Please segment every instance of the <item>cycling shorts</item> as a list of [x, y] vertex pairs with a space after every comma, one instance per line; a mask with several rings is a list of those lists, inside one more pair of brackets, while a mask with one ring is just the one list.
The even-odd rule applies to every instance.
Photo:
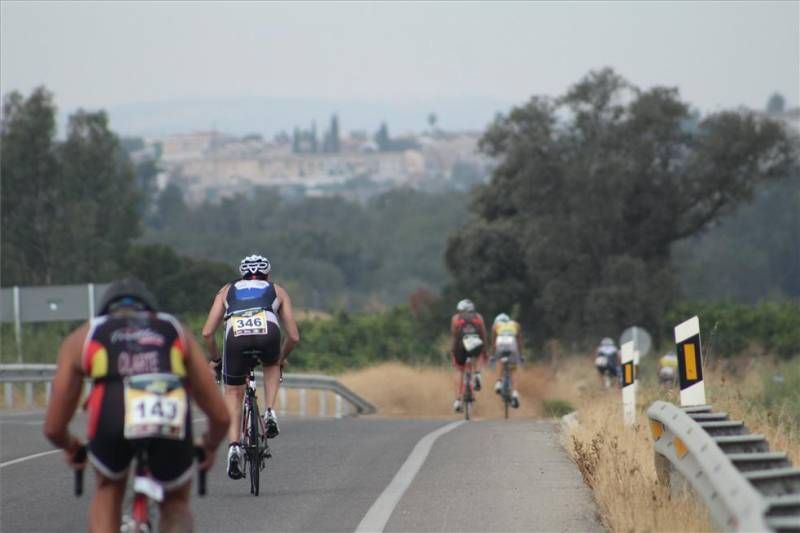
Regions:
[[472, 357], [474, 363], [476, 360], [481, 354], [484, 347], [483, 345], [475, 349], [471, 352], [467, 352], [463, 345], [459, 342], [453, 355], [453, 365], [461, 370], [466, 363], [467, 357]]
[[194, 448], [192, 436], [191, 408], [187, 409], [186, 418], [186, 431], [183, 440], [160, 439], [130, 440], [124, 438], [124, 423], [125, 415], [123, 382], [115, 382], [96, 383], [87, 401], [89, 411], [88, 446], [89, 461], [106, 477], [113, 480], [125, 479], [137, 446], [142, 442], [147, 448], [148, 465], [152, 476], [168, 491], [182, 487], [191, 480], [194, 470]]
[[236, 386], [244, 385], [250, 370], [259, 362], [264, 366], [272, 366], [279, 363], [281, 343], [280, 328], [275, 324], [271, 322], [265, 334], [235, 336], [233, 330], [228, 328], [226, 332], [222, 361], [222, 375], [224, 384]]

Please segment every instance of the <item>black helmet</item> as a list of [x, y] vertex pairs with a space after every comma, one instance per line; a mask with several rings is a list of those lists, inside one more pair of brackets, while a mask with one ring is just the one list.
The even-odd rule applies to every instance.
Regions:
[[113, 281], [103, 294], [97, 314], [99, 316], [104, 315], [109, 313], [113, 304], [118, 303], [125, 303], [120, 300], [130, 299], [132, 304], [136, 307], [140, 307], [144, 310], [157, 311], [157, 304], [154, 296], [140, 280], [131, 277], [124, 279]]

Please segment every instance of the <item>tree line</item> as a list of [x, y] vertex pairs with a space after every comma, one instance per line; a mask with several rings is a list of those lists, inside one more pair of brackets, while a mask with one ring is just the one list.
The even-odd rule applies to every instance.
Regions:
[[[409, 189], [393, 190], [358, 204], [341, 198], [286, 198], [265, 187], [212, 204], [187, 205], [177, 184], [155, 191], [156, 161], [132, 163], [121, 140], [111, 131], [106, 113], [79, 111], [70, 117], [64, 139], [56, 138], [54, 96], [42, 87], [26, 98], [15, 92], [5, 96], [0, 134], [2, 189], [2, 285], [102, 282], [132, 273], [153, 287], [165, 309], [179, 313], [205, 312], [217, 288], [236, 276], [236, 264], [243, 255], [259, 251], [272, 259], [275, 279], [288, 287], [299, 306], [340, 311], [351, 318], [360, 312], [386, 311], [427, 342], [443, 333], [454, 301], [470, 296], [487, 317], [512, 309], [534, 337], [582, 339], [610, 335], [635, 322], [655, 332], [664, 331], [663, 322], [682, 301], [703, 299], [753, 302], [762, 297], [800, 299], [797, 242], [800, 183], [796, 143], [780, 124], [746, 112], [723, 112], [701, 117], [669, 87], [641, 90], [608, 69], [591, 73], [558, 98], [536, 97], [496, 118], [481, 139], [481, 149], [498, 163], [490, 183], [465, 192], [428, 193]], [[349, 319], [354, 334], [374, 326], [367, 318]], [[318, 341], [322, 346], [330, 332], [320, 325]], [[407, 303], [412, 307], [397, 316], [393, 307]], [[438, 357], [415, 345], [410, 350]]]
[[[524, 323], [540, 337], [573, 338], [598, 337], [636, 323], [656, 332], [665, 312], [681, 298], [671, 255], [675, 244], [702, 233], [766, 185], [792, 179], [795, 192], [798, 175], [797, 143], [778, 122], [748, 112], [724, 111], [700, 117], [680, 97], [677, 89], [665, 87], [640, 89], [609, 69], [591, 72], [559, 97], [533, 96], [529, 101], [496, 118], [481, 139], [481, 149], [499, 162], [490, 184], [476, 188], [471, 207], [476, 219], [457, 230], [447, 244], [446, 261], [459, 293], [469, 294], [490, 313], [517, 308]], [[797, 245], [797, 209], [793, 213], [774, 214], [788, 224], [776, 234], [790, 255]], [[781, 290], [796, 291], [797, 270], [793, 280], [785, 280]], [[683, 257], [703, 254], [692, 244], [683, 249]]]

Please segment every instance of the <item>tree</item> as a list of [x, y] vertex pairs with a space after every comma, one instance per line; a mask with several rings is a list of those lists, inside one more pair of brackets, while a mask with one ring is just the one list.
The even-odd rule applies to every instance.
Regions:
[[91, 279], [109, 279], [115, 275], [131, 241], [138, 236], [143, 197], [136, 186], [134, 169], [117, 137], [108, 127], [108, 118], [104, 111], [92, 112], [79, 111], [69, 118], [67, 138], [58, 150], [61, 167], [62, 190], [59, 199], [62, 224], [53, 230], [58, 237], [60, 267], [65, 267], [63, 283]]
[[560, 98], [535, 97], [495, 119], [480, 141], [481, 150], [499, 162], [489, 185], [478, 189], [472, 204], [478, 218], [451, 237], [445, 259], [461, 290], [485, 296], [484, 309], [493, 312], [520, 303], [524, 320], [542, 336], [554, 335], [580, 337], [618, 331], [633, 321], [655, 328], [667, 305], [674, 299], [674, 281], [670, 261], [670, 244], [700, 231], [722, 214], [750, 196], [760, 182], [783, 176], [797, 155], [781, 124], [745, 113], [723, 112], [704, 117], [692, 129], [693, 113], [674, 88], [638, 89], [609, 69], [588, 74]]
[[385, 151], [389, 149], [390, 145], [390, 139], [388, 129], [386, 122], [382, 122], [380, 127], [377, 133], [375, 134], [374, 139], [380, 151]]
[[140, 197], [136, 188], [133, 168], [117, 137], [109, 130], [105, 113], [88, 113], [80, 111], [69, 118], [67, 138], [62, 144], [55, 141], [55, 109], [50, 92], [38, 87], [27, 100], [14, 91], [5, 98], [0, 143], [2, 150], [3, 284], [36, 284], [69, 283], [109, 279], [117, 270], [131, 239], [139, 234]]
[[776, 114], [784, 112], [785, 107], [785, 98], [781, 94], [776, 92], [772, 94], [768, 101], [766, 109], [768, 113], [772, 114]]
[[51, 282], [56, 267], [52, 250], [54, 244], [53, 231], [61, 222], [56, 220], [60, 185], [58, 173], [59, 167], [55, 147], [55, 107], [52, 94], [43, 87], [38, 87], [26, 100], [19, 92], [12, 92], [4, 98], [2, 120], [0, 127], [0, 175], [2, 179], [2, 279], [3, 285], [28, 284], [42, 284]]

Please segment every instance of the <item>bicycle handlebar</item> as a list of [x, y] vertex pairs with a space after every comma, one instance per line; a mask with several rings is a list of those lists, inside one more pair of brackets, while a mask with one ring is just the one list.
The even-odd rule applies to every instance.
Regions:
[[[198, 495], [202, 496], [206, 496], [206, 471], [198, 469]], [[201, 463], [205, 460], [206, 454], [205, 449], [201, 447], [195, 447], [194, 450], [195, 455], [199, 463]]]
[[[74, 475], [74, 492], [76, 497], [81, 496], [83, 492], [83, 473], [85, 467], [82, 467], [75, 470]], [[87, 457], [87, 450], [86, 446], [80, 446], [76, 452], [75, 457], [75, 461], [79, 463], [85, 462]]]

